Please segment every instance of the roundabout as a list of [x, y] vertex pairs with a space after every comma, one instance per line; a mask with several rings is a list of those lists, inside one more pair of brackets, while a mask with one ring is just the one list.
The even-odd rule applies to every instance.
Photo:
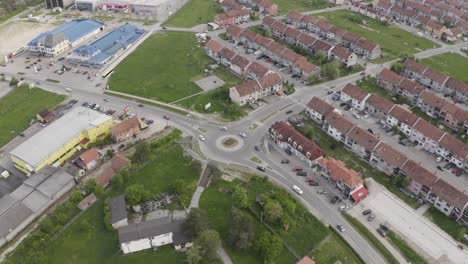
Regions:
[[244, 144], [243, 140], [239, 137], [234, 135], [227, 135], [219, 137], [216, 141], [216, 145], [218, 149], [228, 152], [233, 152], [238, 150], [241, 149]]

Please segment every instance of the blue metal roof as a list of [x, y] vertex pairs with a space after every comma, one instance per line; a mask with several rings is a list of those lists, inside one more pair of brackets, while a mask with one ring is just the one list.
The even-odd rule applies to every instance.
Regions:
[[71, 43], [79, 39], [104, 25], [103, 23], [95, 20], [85, 19], [76, 19], [63, 24], [56, 28], [46, 32], [42, 33], [31, 41], [28, 45], [33, 46], [37, 45], [38, 42], [47, 35], [51, 34], [55, 34], [62, 33], [68, 38]]

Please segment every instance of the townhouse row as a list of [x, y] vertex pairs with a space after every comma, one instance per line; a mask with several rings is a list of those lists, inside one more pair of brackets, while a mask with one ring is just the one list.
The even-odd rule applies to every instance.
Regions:
[[468, 34], [468, 25], [466, 12], [462, 11], [459, 7], [453, 6], [449, 8], [447, 4], [437, 1], [431, 3], [431, 1], [420, 2], [414, 1], [403, 1], [379, 0], [378, 4], [375, 7], [376, 11], [388, 17], [392, 20], [412, 26], [421, 28], [426, 31], [431, 33], [436, 37], [445, 39], [449, 41], [455, 41], [463, 35]]
[[445, 74], [435, 71], [430, 68], [425, 66], [410, 59], [407, 59], [404, 63], [404, 68], [401, 74], [407, 77], [416, 81], [422, 85], [428, 88], [444, 94], [452, 96], [457, 100], [466, 104], [468, 104], [468, 84], [460, 80], [450, 77]]
[[355, 204], [359, 202], [367, 196], [368, 192], [364, 185], [364, 181], [360, 173], [346, 167], [346, 166], [342, 161], [331, 158], [324, 158], [325, 152], [312, 140], [303, 135], [287, 122], [281, 121], [274, 123], [269, 130], [269, 136], [272, 141], [287, 152], [298, 157], [305, 162], [306, 162], [309, 167], [314, 167], [317, 174], [329, 180], [335, 184], [337, 188]]
[[226, 30], [227, 37], [236, 44], [242, 44], [247, 48], [259, 51], [265, 56], [270, 58], [273, 61], [288, 68], [294, 75], [298, 75], [305, 79], [312, 75], [316, 76], [320, 76], [320, 67], [309, 62], [306, 57], [300, 55], [288, 48], [280, 44], [269, 38], [264, 37], [251, 30], [238, 27], [239, 26], [231, 25]]
[[356, 54], [341, 46], [337, 45], [331, 45], [295, 28], [286, 25], [267, 15], [262, 21], [262, 25], [263, 29], [272, 31], [272, 35], [288, 43], [287, 44], [301, 47], [308, 52], [313, 54], [320, 53], [324, 54], [328, 60], [338, 60], [344, 67], [349, 67], [357, 64], [358, 60]]
[[[429, 116], [443, 120], [443, 123], [455, 131], [467, 133], [468, 125], [468, 111], [441, 97], [431, 91], [426, 89], [415, 81], [397, 74], [384, 68], [377, 76], [377, 84], [381, 87], [395, 94], [400, 94], [408, 99], [409, 103], [417, 107]], [[436, 85], [436, 82], [431, 82], [432, 85]]]
[[370, 60], [380, 58], [381, 54], [381, 49], [380, 45], [374, 43], [352, 33], [339, 28], [325, 21], [309, 15], [305, 15], [292, 9], [286, 16], [286, 22], [300, 29], [306, 29], [325, 39], [332, 40], [342, 44], [356, 54]]
[[230, 88], [230, 92], [229, 94], [232, 101], [238, 105], [244, 105], [248, 103], [252, 103], [269, 95], [282, 95], [283, 87], [283, 82], [281, 76], [277, 73], [271, 70], [259, 63], [248, 59], [236, 53], [215, 40], [211, 39], [206, 44], [204, 48], [207, 55], [214, 59], [215, 61], [228, 68], [235, 73], [247, 80], [247, 81], [237, 86]]
[[224, 12], [215, 16], [214, 21], [217, 24], [221, 27], [226, 27], [230, 25], [243, 23], [250, 21], [250, 11], [254, 11], [262, 14], [269, 15], [276, 15], [278, 12], [278, 6], [267, 0], [220, 0], [221, 8]]
[[406, 188], [419, 198], [432, 205], [446, 215], [464, 223], [468, 223], [468, 196], [463, 192], [452, 186], [423, 167], [386, 143], [380, 140], [372, 134], [356, 125], [342, 115], [340, 111], [325, 101], [317, 97], [313, 97], [306, 106], [306, 112], [314, 122], [318, 123], [321, 128], [330, 136], [336, 140], [343, 143], [345, 147], [354, 153], [374, 167], [390, 176], [397, 177], [409, 177], [410, 183]]
[[341, 92], [341, 100], [348, 103], [352, 106], [359, 110], [367, 112], [391, 127], [397, 127], [400, 132], [404, 134], [407, 138], [429, 153], [437, 155], [454, 164], [459, 168], [468, 171], [468, 146], [448, 133], [447, 133], [414, 114], [402, 106], [390, 102], [374, 94], [369, 94], [353, 84], [347, 84]]

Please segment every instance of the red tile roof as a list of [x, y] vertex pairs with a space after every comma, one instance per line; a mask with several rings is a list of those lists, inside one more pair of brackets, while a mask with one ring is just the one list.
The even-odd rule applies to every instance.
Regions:
[[413, 127], [413, 129], [417, 131], [426, 137], [436, 142], [438, 142], [442, 137], [445, 133], [445, 132], [437, 127], [434, 126], [428, 122], [421, 118], [420, 118]]
[[341, 92], [346, 94], [354, 99], [358, 100], [359, 101], [363, 101], [369, 94], [355, 85], [348, 83], [342, 90]]
[[[448, 150], [454, 155], [461, 158], [460, 155], [461, 154], [465, 152], [464, 149], [466, 149], [466, 144], [457, 139], [453, 136], [449, 134], [445, 134], [442, 139], [439, 143], [440, 146]], [[467, 156], [463, 157], [464, 158]]]
[[119, 172], [123, 167], [127, 166], [130, 162], [130, 160], [126, 157], [120, 154], [116, 154], [112, 157], [111, 162], [111, 167], [114, 171]]
[[315, 96], [307, 103], [307, 107], [322, 115], [322, 116], [326, 116], [335, 109], [334, 108], [334, 107], [318, 97], [315, 97]]
[[241, 36], [246, 39], [250, 41], [255, 41], [256, 37], [259, 36], [257, 33], [251, 30], [247, 29], [246, 29], [242, 32]]
[[431, 192], [438, 196], [438, 197], [452, 206], [455, 206], [460, 209], [463, 209], [468, 201], [468, 199], [467, 195], [463, 192], [459, 190], [442, 179], [438, 179], [433, 186], [431, 190]]
[[287, 15], [286, 18], [294, 21], [300, 21], [304, 16], [303, 14], [295, 10], [290, 10]]
[[455, 78], [451, 78], [447, 81], [446, 86], [463, 94], [468, 95], [468, 84], [462, 81], [454, 79]]
[[318, 18], [315, 17], [310, 15], [306, 15], [302, 18], [301, 22], [308, 24], [315, 24], [318, 19]]
[[254, 73], [256, 75], [261, 77], [262, 76], [266, 75], [270, 70], [266, 67], [259, 63], [254, 61], [248, 66], [247, 71], [250, 72]]
[[337, 57], [342, 59], [346, 59], [347, 60], [353, 53], [346, 49], [346, 48], [339, 46], [335, 46], [331, 51], [331, 53], [335, 55]]
[[433, 185], [437, 179], [437, 178], [434, 174], [423, 167], [414, 161], [409, 159], [401, 168], [401, 171], [407, 176], [420, 184], [422, 184], [429, 188], [433, 186]]
[[281, 54], [279, 54], [280, 57], [292, 63], [294, 63], [302, 58], [306, 59], [302, 56], [287, 48], [285, 48]]
[[422, 75], [429, 79], [435, 82], [440, 84], [444, 84], [447, 79], [450, 78], [446, 75], [433, 70], [429, 68], [427, 68]]
[[313, 72], [318, 66], [317, 66], [313, 64], [308, 61], [303, 56], [302, 58], [304, 59], [300, 59], [296, 61], [295, 66], [301, 70], [303, 72], [307, 74], [309, 74]]
[[235, 52], [230, 49], [226, 47], [225, 47], [221, 49], [218, 53], [219, 56], [229, 61], [231, 61], [231, 60], [236, 54]]
[[272, 42], [268, 47], [268, 51], [269, 50], [274, 54], [278, 56], [286, 49], [284, 46], [276, 42]]
[[277, 73], [272, 73], [274, 74], [269, 74], [262, 77], [258, 79], [259, 84], [260, 84], [263, 89], [277, 85], [282, 84], [283, 81], [282, 80], [281, 76]]
[[114, 125], [111, 129], [112, 136], [113, 135], [119, 135], [126, 132], [131, 130], [132, 129], [139, 129], [139, 121], [137, 116], [135, 116], [133, 117], [128, 119], [121, 122], [121, 123]]
[[309, 34], [304, 33], [300, 35], [297, 40], [298, 42], [303, 44], [307, 46], [311, 46], [317, 39]]
[[244, 30], [244, 29], [236, 25], [231, 25], [227, 27], [226, 32], [229, 35], [236, 38], [239, 38]]
[[340, 180], [350, 187], [351, 189], [364, 182], [362, 178], [361, 179], [361, 174], [347, 167], [343, 161], [332, 158], [324, 158], [318, 161], [322, 168], [323, 168], [327, 171], [332, 179], [336, 181]]
[[301, 31], [296, 29], [292, 27], [287, 27], [285, 31], [284, 30], [284, 34], [287, 38], [288, 37], [296, 39], [302, 32]]
[[395, 107], [390, 111], [389, 115], [393, 117], [399, 121], [411, 127], [413, 126], [418, 119], [419, 117], [409, 111], [403, 107], [399, 105], [395, 105]]
[[424, 92], [425, 88], [416, 82], [410, 79], [406, 78], [405, 77], [402, 81], [398, 86], [398, 88], [412, 95], [419, 95], [423, 90]]
[[313, 50], [325, 52], [327, 55], [328, 53], [328, 52], [332, 47], [333, 46], [325, 42], [318, 39], [312, 44], [311, 48], [313, 49]]
[[272, 24], [276, 21], [273, 17], [269, 16], [265, 16], [262, 20], [262, 24], [271, 27]]
[[370, 52], [371, 52], [376, 48], [380, 45], [378, 45], [372, 42], [362, 38], [355, 44], [359, 47]]
[[425, 90], [419, 95], [419, 99], [425, 104], [432, 107], [442, 109], [443, 107], [447, 102], [446, 100], [440, 97], [429, 91]]
[[404, 63], [404, 68], [408, 70], [416, 73], [421, 74], [424, 72], [427, 67], [424, 66], [410, 59], [406, 59]]
[[281, 33], [284, 33], [287, 28], [288, 27], [284, 24], [280, 22], [276, 21], [271, 25], [272, 30], [277, 31]]
[[205, 47], [210, 50], [214, 53], [218, 53], [224, 46], [222, 44], [215, 40], [211, 39], [212, 40], [209, 40]]
[[344, 134], [348, 133], [355, 125], [350, 121], [346, 118], [339, 114], [333, 111], [326, 116], [325, 120], [330, 126], [334, 128], [341, 133]]
[[254, 93], [256, 91], [260, 91], [261, 89], [261, 87], [257, 80], [249, 80], [251, 81], [247, 81], [239, 85], [235, 86], [235, 88], [240, 96], [241, 97]]
[[376, 109], [385, 113], [388, 114], [395, 104], [388, 101], [383, 98], [382, 98], [377, 95], [373, 94], [372, 93], [366, 101], [366, 105], [367, 104], [375, 108]]
[[385, 68], [377, 75], [384, 81], [392, 84], [397, 85], [404, 79], [404, 77], [392, 71]]
[[403, 154], [389, 145], [384, 142], [382, 142], [376, 147], [375, 152], [378, 156], [381, 159], [386, 163], [394, 167], [401, 168], [405, 162], [408, 158]]
[[371, 134], [367, 131], [357, 126], [354, 126], [351, 130], [351, 131], [346, 134], [346, 137], [351, 139], [357, 144], [363, 147], [364, 147], [365, 150], [370, 151], [374, 150], [375, 147], [379, 144], [380, 140], [373, 135]]
[[236, 55], [231, 61], [231, 64], [238, 66], [241, 70], [243, 70], [250, 64], [250, 60], [240, 55]]
[[260, 46], [266, 48], [273, 42], [273, 40], [269, 38], [264, 37], [259, 35], [255, 39], [255, 43], [256, 43]]
[[348, 32], [344, 35], [343, 35], [342, 39], [349, 42], [353, 43], [357, 43], [361, 37], [352, 33]]
[[80, 155], [79, 158], [86, 166], [91, 162], [96, 160], [99, 159], [100, 155], [98, 151], [94, 148], [91, 148]]

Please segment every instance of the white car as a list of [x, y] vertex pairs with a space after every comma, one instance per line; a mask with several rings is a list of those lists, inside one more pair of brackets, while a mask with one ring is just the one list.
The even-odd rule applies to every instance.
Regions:
[[347, 205], [343, 205], [339, 207], [339, 210], [345, 212], [343, 211], [347, 211], [350, 207]]
[[239, 136], [243, 137], [241, 138], [246, 138], [247, 137], [246, 133], [242, 132], [238, 134], [240, 135]]
[[225, 131], [229, 130], [228, 129], [226, 126], [222, 126], [221, 128], [220, 126], [220, 130]]
[[199, 135], [198, 137], [201, 141], [205, 141], [206, 139], [203, 135]]
[[361, 117], [359, 114], [355, 113], [353, 113], [352, 116], [357, 119], [360, 119]]
[[304, 194], [303, 193], [303, 192], [298, 186], [294, 185], [293, 184], [292, 188], [294, 191], [300, 195]]
[[438, 163], [442, 161], [442, 157], [438, 156], [438, 157], [434, 160]]
[[344, 226], [339, 224], [339, 225], [336, 226], [339, 231], [341, 232], [345, 232], [346, 231], [344, 227]]

